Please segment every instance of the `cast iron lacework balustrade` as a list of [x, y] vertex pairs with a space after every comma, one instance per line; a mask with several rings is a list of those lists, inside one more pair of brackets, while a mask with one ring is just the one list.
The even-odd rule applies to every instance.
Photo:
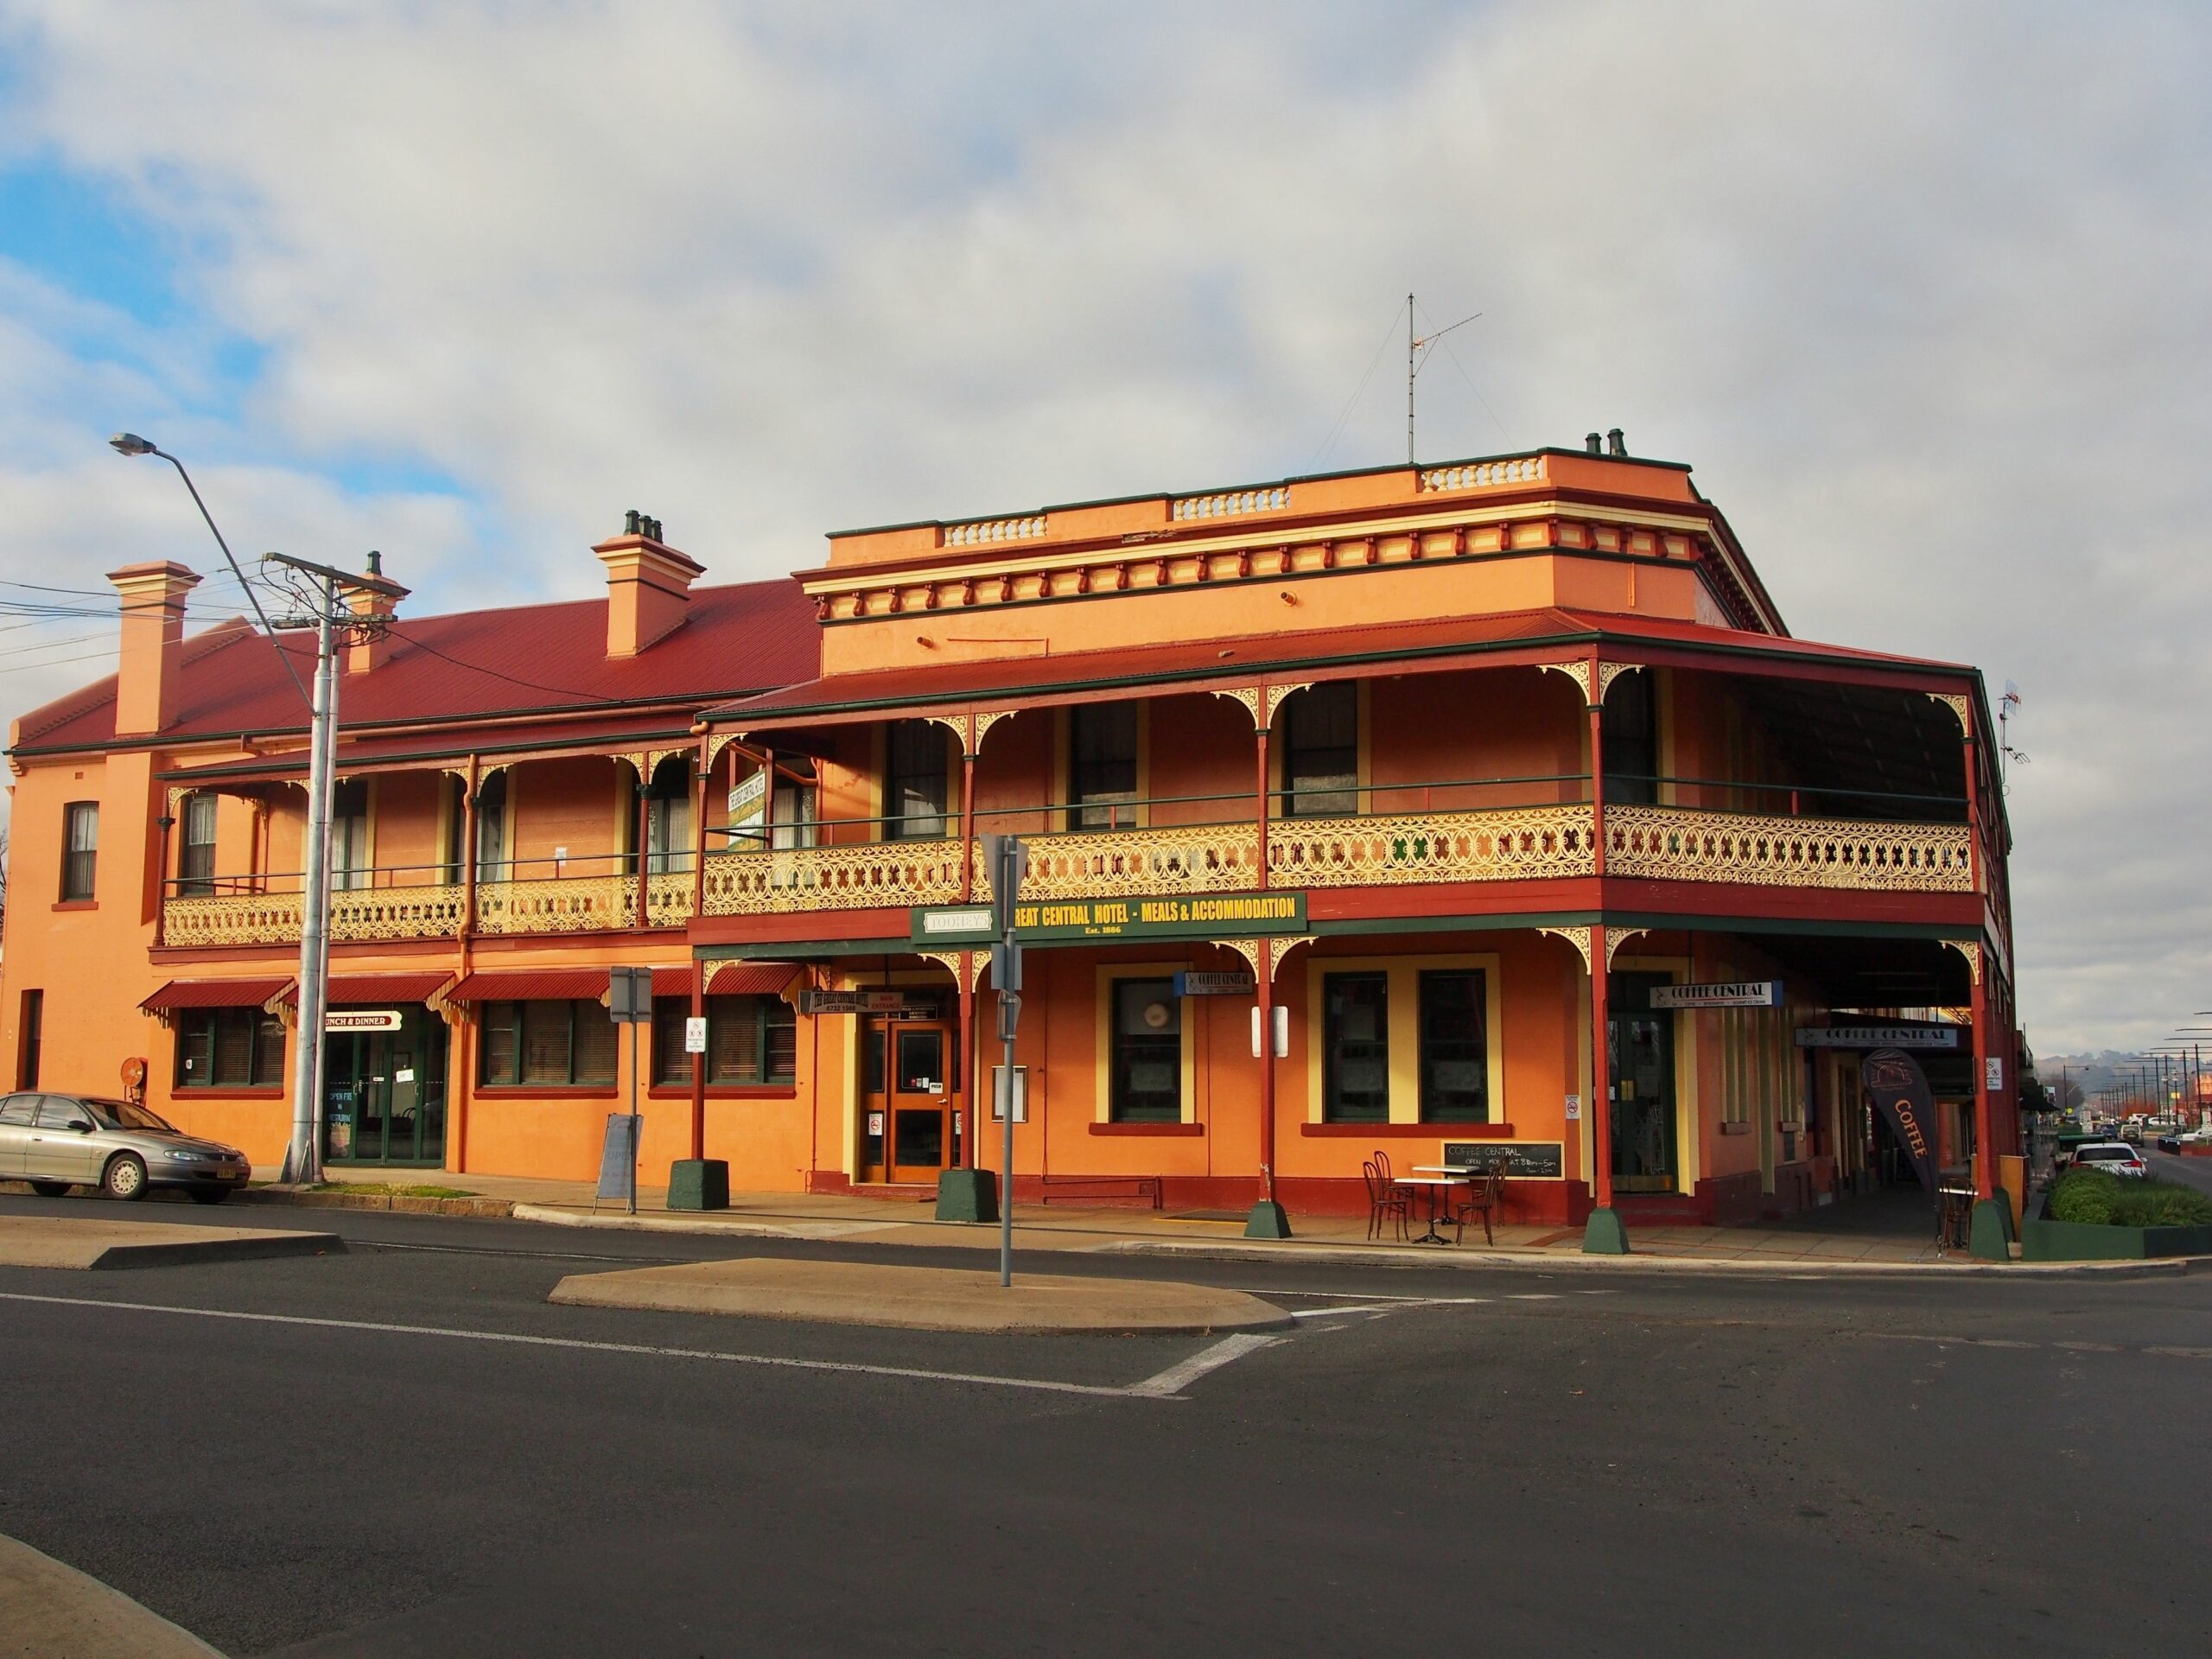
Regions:
[[[334, 941], [389, 940], [452, 938], [459, 935], [465, 906], [465, 888], [458, 884], [419, 887], [335, 890], [331, 894], [330, 936]], [[296, 923], [291, 937], [298, 936]]]
[[164, 906], [163, 939], [170, 946], [220, 945], [297, 943], [302, 925], [303, 906], [302, 894], [291, 893], [259, 895], [193, 896], [168, 899]]
[[[331, 893], [330, 937], [339, 942], [447, 938], [459, 935], [466, 894], [459, 883], [412, 887], [335, 889]], [[303, 925], [303, 895], [296, 892], [257, 895], [187, 896], [165, 900], [163, 939], [171, 946], [296, 944]]]
[[680, 927], [688, 924], [693, 899], [694, 877], [689, 870], [648, 875], [646, 925], [650, 927]]
[[[1031, 860], [1020, 890], [1023, 899], [1052, 899], [1247, 891], [1258, 887], [1258, 835], [1253, 824], [1218, 824], [1024, 836]], [[978, 900], [990, 897], [988, 875], [979, 846], [976, 854], [974, 891]]]
[[1969, 892], [1974, 890], [1968, 830], [1965, 824], [1910, 823], [1756, 816], [1638, 805], [1608, 806], [1606, 816], [1608, 872], [1615, 875], [1859, 890]]
[[486, 883], [478, 887], [478, 931], [486, 934], [559, 933], [625, 928], [632, 925], [636, 894], [636, 878], [626, 875], [600, 875]]
[[1586, 804], [1530, 808], [1358, 817], [1291, 818], [1270, 823], [1268, 861], [1271, 882], [1285, 887], [1381, 885], [1582, 876], [1594, 873], [1592, 814]]
[[804, 910], [892, 907], [955, 902], [960, 898], [961, 862], [967, 847], [957, 840], [836, 846], [711, 855], [706, 861], [704, 912], [714, 915], [779, 913]]

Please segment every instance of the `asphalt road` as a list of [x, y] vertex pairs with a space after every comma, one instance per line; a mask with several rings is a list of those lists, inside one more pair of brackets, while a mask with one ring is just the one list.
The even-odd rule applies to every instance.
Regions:
[[[1052, 1269], [1191, 1278], [1262, 1290], [1306, 1315], [1288, 1337], [1226, 1355], [1205, 1338], [960, 1338], [547, 1306], [543, 1296], [566, 1273], [680, 1256], [858, 1254], [848, 1248], [575, 1231], [520, 1224], [324, 1211], [354, 1247], [346, 1256], [93, 1274], [0, 1268], [0, 1529], [119, 1586], [233, 1655], [1363, 1654], [1378, 1648], [1570, 1654], [2184, 1654], [2212, 1643], [2212, 1594], [2197, 1572], [2212, 1438], [2195, 1402], [2212, 1383], [2212, 1278], [1903, 1281], [1519, 1268], [1470, 1272], [1052, 1256]], [[301, 1212], [162, 1206], [161, 1219], [296, 1225]], [[93, 1202], [0, 1199], [0, 1211], [68, 1213]]]
[[2165, 1154], [2146, 1145], [2142, 1153], [2153, 1177], [2179, 1185], [2185, 1185], [2212, 1194], [2212, 1159]]

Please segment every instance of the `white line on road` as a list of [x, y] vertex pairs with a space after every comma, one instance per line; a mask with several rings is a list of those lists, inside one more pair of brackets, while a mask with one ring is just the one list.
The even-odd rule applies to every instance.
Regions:
[[1332, 1306], [1291, 1311], [1289, 1317], [1294, 1319], [1320, 1319], [1338, 1315], [1404, 1312], [1408, 1305], [1402, 1302], [1390, 1302]]
[[1254, 1333], [1236, 1333], [1226, 1337], [1208, 1348], [1125, 1389], [1103, 1390], [1145, 1397], [1163, 1398], [1178, 1396], [1185, 1388], [1205, 1376], [1249, 1354], [1274, 1344], [1281, 1338]]
[[275, 1325], [442, 1338], [641, 1357], [681, 1358], [780, 1369], [885, 1376], [1103, 1397], [1173, 1398], [1186, 1382], [1277, 1338], [1237, 1334], [1152, 1377], [1130, 1386], [1103, 1385], [873, 1364], [451, 1328], [10, 1293], [0, 1293], [0, 1300], [74, 1307], [140, 1312]]

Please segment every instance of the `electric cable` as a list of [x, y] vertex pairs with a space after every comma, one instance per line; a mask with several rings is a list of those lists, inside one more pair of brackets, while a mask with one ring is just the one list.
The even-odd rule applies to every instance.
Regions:
[[1398, 321], [1406, 312], [1402, 303], [1395, 308], [1392, 318], [1366, 369], [1328, 435], [1305, 469], [1308, 473], [1315, 471], [1335, 442], [1354, 407], [1363, 392], [1383, 354], [1395, 335]]

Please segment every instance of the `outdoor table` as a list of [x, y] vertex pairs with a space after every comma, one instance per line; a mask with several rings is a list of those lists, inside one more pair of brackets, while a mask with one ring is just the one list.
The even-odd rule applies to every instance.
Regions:
[[1432, 1166], [1418, 1166], [1415, 1174], [1395, 1178], [1398, 1185], [1427, 1188], [1428, 1231], [1411, 1242], [1447, 1243], [1437, 1229], [1440, 1197], [1443, 1192], [1452, 1187], [1472, 1185], [1472, 1179], [1463, 1172], [1439, 1173]]

